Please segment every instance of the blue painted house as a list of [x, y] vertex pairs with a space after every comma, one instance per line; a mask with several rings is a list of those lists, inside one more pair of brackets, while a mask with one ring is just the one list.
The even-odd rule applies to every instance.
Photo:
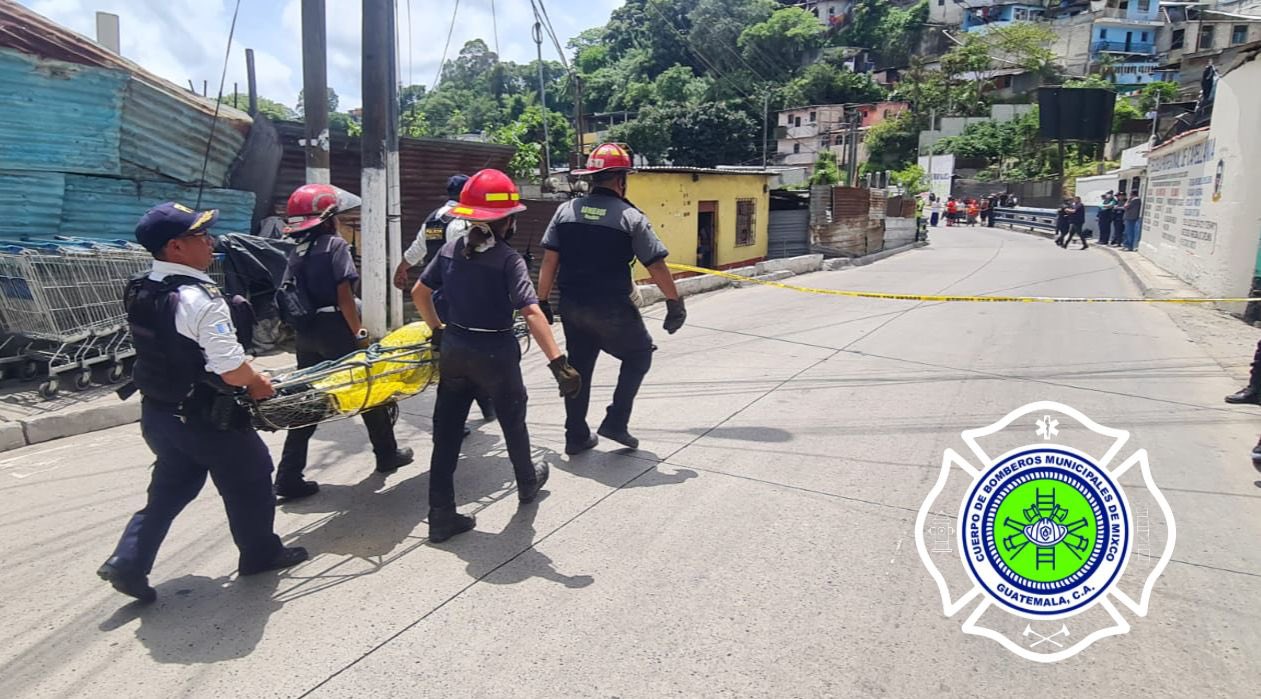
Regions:
[[1119, 86], [1138, 86], [1161, 79], [1163, 75], [1159, 70], [1157, 34], [1161, 25], [1158, 0], [1107, 0], [1105, 7], [1099, 12], [1092, 26], [1090, 54], [1091, 63], [1101, 68], [1102, 73]]
[[962, 25], [964, 30], [970, 32], [984, 32], [996, 27], [1006, 26], [1018, 22], [1032, 22], [1041, 21], [1045, 15], [1045, 5], [1026, 2], [978, 2], [974, 1], [964, 15]]

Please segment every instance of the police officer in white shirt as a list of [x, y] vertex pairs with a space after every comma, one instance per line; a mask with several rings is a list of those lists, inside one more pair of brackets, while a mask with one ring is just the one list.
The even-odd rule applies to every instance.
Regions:
[[249, 416], [232, 398], [233, 387], [245, 389], [252, 398], [262, 400], [275, 394], [269, 379], [251, 366], [238, 340], [228, 304], [206, 273], [213, 259], [213, 239], [208, 231], [218, 218], [215, 211], [198, 212], [176, 203], [164, 203], [148, 211], [135, 229], [136, 240], [156, 258], [151, 273], [130, 281], [124, 299], [136, 354], [133, 383], [142, 395], [141, 431], [155, 458], [145, 507], [131, 518], [113, 554], [97, 573], [122, 593], [150, 603], [157, 595], [147, 580], [159, 548], [175, 517], [196, 497], [209, 475], [222, 496], [239, 558], [240, 575], [250, 575], [292, 566], [308, 558], [305, 548], [285, 548], [273, 530], [275, 499], [271, 486], [272, 462], [267, 448], [251, 426]]

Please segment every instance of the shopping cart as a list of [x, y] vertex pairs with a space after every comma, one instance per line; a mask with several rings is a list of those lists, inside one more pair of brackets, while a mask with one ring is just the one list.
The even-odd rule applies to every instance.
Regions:
[[19, 365], [17, 376], [33, 379], [44, 365], [47, 379], [38, 389], [47, 398], [58, 392], [62, 375], [74, 371], [73, 385], [80, 390], [91, 385], [93, 367], [109, 363], [108, 379], [120, 381], [127, 372], [123, 362], [134, 353], [127, 331], [121, 293], [128, 279], [150, 267], [153, 258], [136, 246], [125, 243], [104, 243], [62, 238], [48, 243], [25, 242], [0, 244], [0, 321], [5, 328], [4, 362]]
[[413, 323], [395, 331], [367, 350], [360, 350], [339, 359], [274, 377], [275, 396], [260, 402], [241, 397], [242, 405], [249, 411], [255, 428], [268, 431], [289, 430], [353, 417], [382, 406], [391, 411], [392, 419], [397, 419], [397, 402], [420, 393], [430, 386], [436, 375], [436, 360], [429, 342], [429, 329], [422, 323]]

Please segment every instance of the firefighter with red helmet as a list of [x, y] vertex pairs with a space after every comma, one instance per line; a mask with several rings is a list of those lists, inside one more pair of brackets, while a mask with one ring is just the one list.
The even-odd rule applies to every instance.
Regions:
[[[458, 513], [455, 506], [454, 475], [459, 457], [464, 425], [477, 392], [492, 397], [516, 478], [520, 503], [532, 504], [549, 477], [548, 465], [533, 461], [526, 423], [527, 395], [520, 368], [521, 350], [513, 332], [514, 312], [520, 312], [546, 359], [564, 397], [578, 394], [582, 381], [557, 345], [532, 284], [523, 257], [507, 244], [515, 232], [517, 215], [526, 209], [512, 180], [505, 173], [488, 168], [469, 178], [450, 214], [469, 223], [464, 235], [443, 245], [426, 268], [412, 291], [413, 300], [424, 321], [433, 329], [432, 344], [439, 353], [439, 382], [433, 420], [433, 445], [429, 481], [429, 539], [437, 543], [474, 528], [475, 518]], [[439, 290], [445, 300], [445, 312], [440, 318], [432, 298]]]
[[[282, 291], [298, 295], [308, 313], [295, 321], [297, 365], [301, 369], [339, 358], [370, 345], [368, 333], [363, 326], [354, 287], [359, 278], [348, 243], [339, 233], [339, 214], [360, 207], [361, 199], [329, 184], [307, 184], [295, 191], [288, 200], [285, 234], [296, 239], [298, 244], [289, 256], [284, 280], [293, 282], [288, 287], [282, 282]], [[303, 478], [309, 442], [316, 430], [315, 426], [289, 430], [277, 469], [275, 488], [277, 496], [289, 499], [309, 496], [318, 492], [318, 484]], [[413, 451], [409, 448], [398, 448], [388, 407], [382, 406], [362, 414], [375, 455], [377, 473], [391, 473], [413, 461]]]
[[[612, 402], [596, 433], [634, 450], [640, 442], [629, 433], [629, 421], [637, 392], [649, 370], [655, 347], [631, 295], [634, 289], [630, 266], [638, 259], [666, 297], [667, 313], [663, 328], [672, 335], [681, 328], [687, 316], [666, 262], [668, 251], [653, 230], [646, 216], [626, 199], [628, 176], [633, 164], [629, 152], [620, 145], [611, 143], [598, 146], [590, 155], [586, 169], [573, 174], [591, 177], [592, 192], [558, 207], [541, 244], [546, 249], [539, 279], [540, 298], [549, 299], [554, 283], [560, 291], [562, 319], [569, 357], [582, 379], [582, 391], [566, 400], [566, 454], [574, 455], [595, 447], [598, 443], [587, 422], [591, 382], [599, 352], [604, 351], [622, 362]], [[544, 310], [551, 317], [551, 310], [545, 303]]]

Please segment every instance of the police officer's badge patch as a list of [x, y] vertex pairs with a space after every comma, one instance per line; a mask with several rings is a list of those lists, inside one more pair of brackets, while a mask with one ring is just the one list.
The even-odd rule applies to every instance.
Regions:
[[1121, 458], [1130, 433], [1102, 426], [1071, 407], [1050, 401], [1025, 405], [989, 427], [963, 431], [962, 438], [980, 466], [975, 466], [952, 448], [945, 451], [938, 480], [919, 511], [916, 527], [917, 549], [938, 588], [944, 615], [951, 617], [976, 604], [963, 623], [963, 632], [990, 638], [1022, 657], [1042, 663], [1069, 658], [1103, 637], [1127, 633], [1130, 627], [1122, 609], [1146, 617], [1154, 584], [1172, 556], [1176, 531], [1172, 511], [1153, 481], [1146, 451], [1139, 449]]

